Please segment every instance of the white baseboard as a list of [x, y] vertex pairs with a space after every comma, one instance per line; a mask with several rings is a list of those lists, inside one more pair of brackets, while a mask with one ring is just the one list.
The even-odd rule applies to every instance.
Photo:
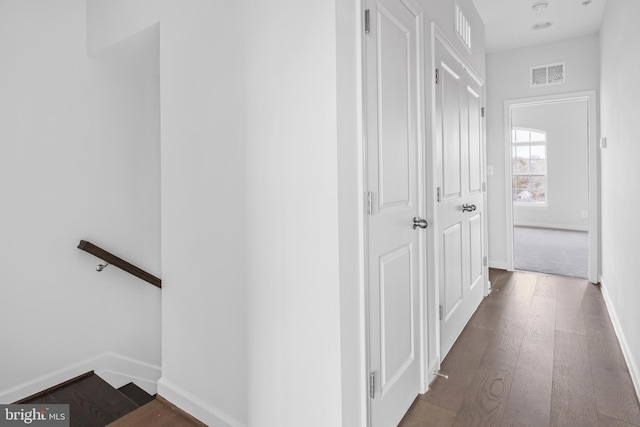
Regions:
[[501, 261], [489, 260], [489, 267], [492, 268], [498, 269], [507, 270], [507, 263], [503, 261]]
[[528, 222], [517, 222], [519, 223], [514, 223], [514, 227], [526, 227], [535, 228], [567, 230], [578, 231], [589, 231], [588, 226], [579, 225], [559, 224], [540, 223]]
[[210, 427], [246, 427], [243, 423], [213, 406], [162, 377], [158, 382], [158, 394], [165, 399], [209, 426]]
[[104, 353], [48, 374], [28, 380], [18, 385], [5, 390], [0, 390], [0, 403], [5, 404], [11, 403], [52, 387], [73, 378], [93, 370], [99, 376], [112, 386], [118, 388], [130, 382], [134, 383], [150, 394], [155, 394], [157, 390], [157, 381], [161, 375], [161, 367], [113, 353]]
[[99, 368], [94, 369], [96, 374], [102, 378], [114, 388], [118, 388], [132, 382], [153, 396], [157, 393], [157, 383], [161, 376], [161, 367], [113, 353], [107, 353], [105, 363]]
[[609, 316], [620, 344], [623, 355], [628, 367], [633, 384], [636, 392], [636, 396], [640, 399], [640, 372], [635, 362], [623, 329], [621, 325], [614, 305], [613, 305], [605, 283], [604, 279], [601, 275], [599, 278], [602, 292]]

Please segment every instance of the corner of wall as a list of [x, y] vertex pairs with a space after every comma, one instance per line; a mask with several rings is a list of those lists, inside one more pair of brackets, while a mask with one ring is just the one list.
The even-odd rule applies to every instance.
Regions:
[[173, 404], [211, 427], [246, 427], [243, 423], [183, 389], [162, 376], [158, 382], [158, 394]]
[[640, 398], [640, 371], [633, 357], [632, 352], [625, 334], [617, 312], [607, 288], [605, 280], [603, 276], [599, 277], [602, 292], [609, 316], [613, 325], [617, 337], [625, 360], [627, 364], [632, 381], [636, 392], [636, 396]]
[[0, 390], [0, 403], [11, 403], [52, 387], [90, 371], [94, 372], [112, 386], [118, 388], [128, 383], [133, 382], [150, 394], [156, 394], [156, 385], [161, 373], [161, 367], [114, 353], [105, 353], [87, 359], [45, 375], [30, 380], [6, 390]]
[[161, 2], [153, 0], [111, 0], [107, 2], [99, 0], [86, 0], [86, 27], [87, 53], [91, 55], [122, 40], [127, 37], [160, 22]]

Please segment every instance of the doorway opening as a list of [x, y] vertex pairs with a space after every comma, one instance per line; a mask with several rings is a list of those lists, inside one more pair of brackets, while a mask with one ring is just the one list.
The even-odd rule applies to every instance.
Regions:
[[564, 94], [531, 99], [505, 101], [505, 136], [507, 183], [507, 258], [509, 270], [523, 270], [589, 279], [592, 283], [598, 281], [598, 171], [596, 135], [595, 91], [570, 94]]

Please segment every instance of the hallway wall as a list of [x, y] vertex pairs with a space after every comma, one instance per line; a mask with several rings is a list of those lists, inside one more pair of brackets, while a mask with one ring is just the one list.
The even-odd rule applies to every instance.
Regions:
[[159, 89], [156, 70], [149, 63], [132, 64], [86, 56], [85, 0], [3, 0], [0, 4], [0, 192], [3, 201], [0, 216], [0, 267], [2, 346], [0, 353], [0, 403], [6, 403], [46, 388], [92, 369], [105, 368], [101, 361], [116, 359], [104, 355], [112, 352], [153, 368], [159, 376], [160, 354], [160, 290], [112, 266], [97, 274], [99, 259], [76, 248], [80, 239], [88, 240], [156, 275], [160, 276], [160, 198]]
[[[504, 101], [509, 100], [555, 94], [592, 90], [597, 90], [599, 86], [599, 48], [597, 34], [549, 44], [502, 52], [487, 55], [487, 111], [486, 118], [487, 138], [487, 168], [493, 168], [493, 175], [487, 176], [488, 207], [489, 265], [496, 268], [506, 268], [506, 203], [506, 186], [511, 184], [507, 180], [505, 168]], [[566, 82], [563, 84], [532, 88], [529, 83], [530, 67], [549, 64], [566, 62]]]
[[[248, 383], [247, 365], [248, 331], [246, 298], [248, 265], [246, 245], [250, 214], [246, 209], [246, 123], [244, 119], [244, 51], [245, 43], [242, 2], [227, 2], [204, 0], [177, 0], [162, 2], [160, 60], [162, 112], [162, 253], [164, 282], [162, 304], [162, 348], [163, 374], [158, 386], [160, 394], [209, 425], [246, 425], [248, 406], [246, 398]], [[122, 9], [125, 21], [127, 11]]]
[[640, 67], [640, 32], [637, 28], [636, 18], [640, 15], [640, 2], [633, 0], [608, 0], [600, 34], [601, 66], [601, 135], [607, 138], [607, 148], [601, 150], [602, 174], [602, 265], [601, 282], [610, 313], [627, 359], [637, 392], [640, 388], [640, 334], [638, 330], [640, 315], [637, 304], [640, 299], [640, 288], [638, 284], [637, 259], [640, 230], [637, 224], [637, 213], [640, 208], [640, 203], [635, 196], [640, 190], [640, 170], [637, 165], [640, 154], [638, 119], [640, 115], [640, 81], [636, 72]]
[[[247, 212], [251, 213], [247, 227], [247, 306], [249, 326], [248, 376], [249, 426], [292, 427], [302, 424], [313, 426], [340, 426], [342, 422], [338, 216], [337, 91], [336, 66], [337, 20], [335, 1], [255, 0], [246, 5], [247, 33], [245, 57], [246, 90], [243, 94], [246, 108], [246, 122]], [[308, 391], [317, 398], [309, 399]]]

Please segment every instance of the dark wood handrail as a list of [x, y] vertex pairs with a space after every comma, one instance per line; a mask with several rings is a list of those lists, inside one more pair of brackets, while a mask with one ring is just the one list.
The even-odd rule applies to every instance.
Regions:
[[78, 248], [87, 252], [101, 259], [109, 264], [117, 267], [161, 289], [161, 279], [137, 267], [122, 259], [99, 247], [85, 240], [81, 240], [78, 246]]

